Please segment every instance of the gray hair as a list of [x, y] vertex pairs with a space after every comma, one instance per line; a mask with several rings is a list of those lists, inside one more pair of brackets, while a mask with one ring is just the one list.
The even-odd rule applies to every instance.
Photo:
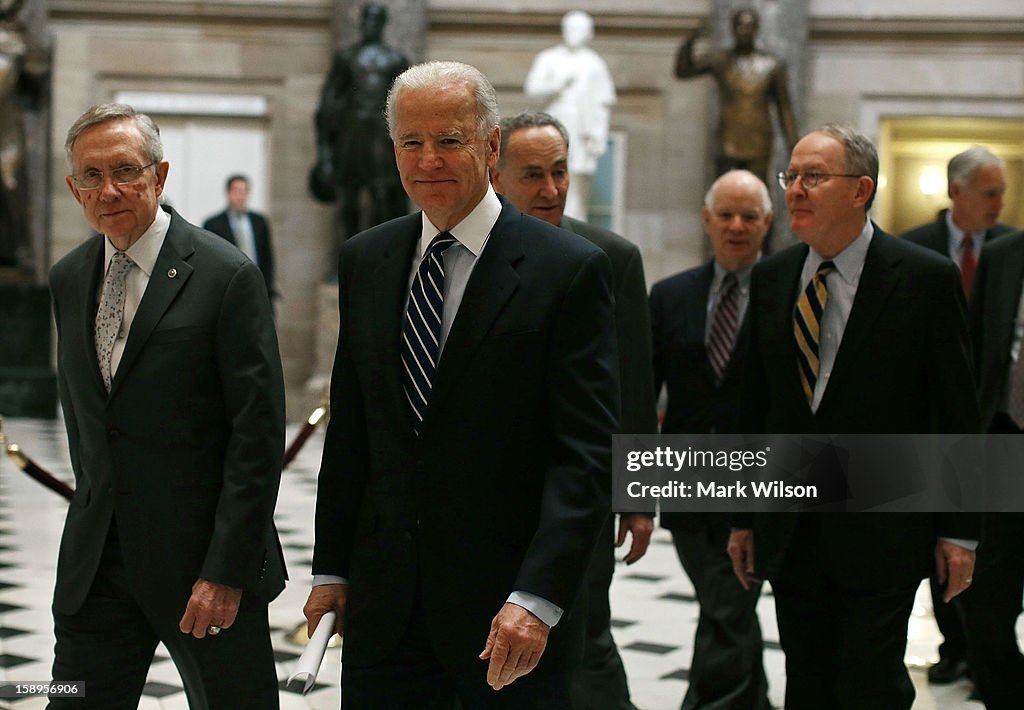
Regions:
[[163, 161], [163, 148], [159, 128], [150, 116], [135, 110], [132, 106], [126, 104], [108, 103], [92, 106], [77, 119], [68, 131], [65, 143], [68, 164], [73, 167], [72, 158], [72, 150], [75, 142], [84, 131], [93, 126], [119, 120], [132, 120], [143, 139], [143, 147], [152, 163]]
[[773, 214], [773, 207], [768, 189], [762, 180], [750, 171], [739, 169], [734, 169], [727, 172], [717, 178], [712, 184], [706, 193], [704, 199], [704, 207], [710, 211], [714, 210], [714, 202], [717, 189], [722, 182], [727, 178], [737, 177], [741, 175], [747, 177], [747, 181], [756, 185], [756, 189], [761, 200], [761, 207], [763, 214]]
[[499, 157], [497, 162], [499, 168], [504, 167], [504, 158], [510, 136], [517, 131], [529, 128], [540, 128], [552, 126], [559, 132], [565, 143], [567, 150], [569, 146], [569, 133], [565, 126], [555, 117], [545, 112], [538, 111], [534, 112], [522, 112], [511, 117], [503, 118], [500, 122], [501, 136]]
[[474, 67], [463, 63], [451, 61], [432, 61], [412, 66], [397, 77], [391, 87], [387, 97], [385, 112], [389, 133], [393, 141], [396, 139], [396, 124], [395, 107], [399, 94], [406, 90], [440, 89], [454, 84], [472, 87], [476, 103], [476, 113], [479, 137], [485, 140], [500, 121], [496, 92], [484, 74]]
[[835, 139], [844, 146], [844, 162], [843, 169], [850, 174], [870, 177], [873, 182], [872, 192], [865, 205], [865, 212], [870, 209], [877, 191], [879, 166], [879, 160], [876, 147], [867, 136], [851, 126], [839, 123], [828, 123], [810, 132], [823, 133]]
[[951, 190], [953, 183], [966, 188], [973, 179], [976, 172], [980, 169], [990, 167], [1004, 168], [1005, 161], [988, 149], [982, 146], [974, 145], [953, 157], [948, 163], [947, 174], [947, 191]]

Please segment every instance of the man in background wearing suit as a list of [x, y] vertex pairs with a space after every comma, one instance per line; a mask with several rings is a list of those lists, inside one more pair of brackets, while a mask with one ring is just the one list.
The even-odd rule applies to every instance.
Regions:
[[[986, 243], [1014, 230], [1009, 226], [997, 223], [1006, 190], [1005, 163], [1002, 159], [983, 146], [973, 146], [951, 158], [947, 168], [948, 195], [952, 204], [951, 208], [942, 210], [936, 220], [905, 232], [901, 237], [951, 258], [960, 270], [965, 293], [970, 298], [978, 259]], [[943, 655], [943, 659], [963, 660], [963, 647], [956, 648], [955, 640]], [[943, 679], [933, 679], [931, 669], [928, 676], [931, 682], [947, 683], [956, 680], [940, 669], [938, 673]]]
[[[960, 270], [965, 293], [971, 301], [978, 261], [983, 245], [1013, 231], [1011, 227], [997, 223], [1006, 189], [1005, 162], [985, 147], [974, 146], [952, 157], [947, 168], [948, 193], [952, 207], [941, 211], [937, 220], [906, 232], [901, 237], [951, 258]], [[961, 599], [943, 603], [941, 586], [933, 574], [930, 581], [935, 621], [944, 640], [939, 646], [939, 661], [928, 669], [927, 676], [931, 684], [949, 684], [969, 674], [968, 645], [962, 614]]]
[[[1024, 659], [1016, 638], [1015, 628], [1024, 592], [1024, 512], [988, 513], [983, 516], [984, 544], [979, 548], [974, 585], [961, 598], [964, 609], [974, 682], [988, 710], [1003, 710], [1018, 707], [1024, 694]], [[1024, 362], [1020, 324], [1024, 322], [1024, 311], [1021, 307], [1022, 285], [1024, 281], [1024, 233], [1019, 232], [988, 244], [982, 253], [971, 305], [970, 320], [983, 425], [992, 434], [1020, 434], [1024, 426]]]
[[58, 261], [50, 275], [58, 337], [58, 383], [77, 489], [69, 508], [60, 549], [53, 606], [56, 640], [53, 680], [86, 681], [86, 699], [51, 699], [53, 707], [136, 708], [157, 643], [163, 642], [181, 674], [191, 708], [277, 708], [277, 680], [268, 627], [267, 605], [285, 586], [284, 563], [273, 522], [284, 448], [284, 387], [270, 303], [259, 270], [238, 251], [158, 204], [169, 170], [155, 123], [126, 105], [108, 104], [89, 108], [69, 130], [66, 145], [72, 173], [65, 180], [96, 235]]
[[[878, 155], [871, 141], [850, 127], [830, 124], [803, 137], [795, 146], [787, 170], [781, 174], [792, 231], [803, 242], [762, 261], [753, 271], [748, 319], [750, 342], [744, 384], [742, 427], [746, 433], [829, 434], [975, 433], [979, 426], [970, 365], [964, 297], [956, 269], [949, 260], [885, 234], [867, 218], [877, 182]], [[745, 587], [756, 577], [772, 581], [781, 642], [786, 655], [786, 708], [863, 708], [910, 709], [915, 692], [903, 662], [908, 621], [918, 583], [935, 568], [949, 601], [971, 583], [979, 521], [975, 515], [925, 513], [857, 514], [805, 512], [735, 516], [729, 547], [735, 573]]]
[[[703, 223], [712, 245], [712, 261], [657, 283], [650, 292], [654, 342], [654, 392], [666, 387], [667, 405], [661, 431], [666, 434], [738, 433], [742, 376], [745, 359], [745, 318], [750, 296], [750, 275], [772, 222], [772, 203], [765, 184], [749, 170], [733, 170], [716, 179], [704, 198]], [[661, 512], [661, 525], [671, 530], [679, 559], [693, 584], [700, 609], [689, 676], [689, 686], [681, 708], [685, 710], [769, 710], [761, 630], [756, 611], [760, 582], [745, 589], [737, 584], [726, 548], [729, 535], [728, 514]]]
[[312, 630], [326, 611], [337, 611], [344, 631], [343, 699], [346, 709], [446, 707], [457, 698], [464, 708], [568, 708], [570, 674], [582, 650], [583, 614], [574, 608], [600, 529], [609, 511], [611, 436], [617, 430], [619, 402], [610, 269], [605, 253], [588, 242], [520, 212], [493, 192], [487, 175], [497, 162], [500, 138], [495, 90], [479, 70], [457, 62], [431, 62], [412, 67], [397, 78], [388, 96], [387, 115], [403, 186], [422, 212], [392, 220], [347, 240], [339, 264], [340, 333], [331, 386], [332, 412], [318, 484], [313, 588], [304, 610]]
[[[637, 246], [615, 233], [563, 215], [569, 186], [568, 156], [569, 136], [564, 126], [549, 113], [523, 113], [502, 120], [500, 154], [490, 179], [495, 190], [523, 212], [579, 235], [601, 248], [611, 261], [616, 341], [620, 375], [621, 414], [618, 434], [656, 434], [655, 402], [651, 389], [651, 335], [642, 257]], [[610, 510], [587, 574], [587, 625], [583, 661], [573, 678], [572, 692], [574, 707], [613, 710], [632, 710], [625, 671], [610, 629], [611, 615], [608, 596], [615, 565], [614, 548], [623, 545], [628, 530], [632, 537], [631, 547], [623, 560], [630, 565], [645, 554], [653, 527], [652, 514], [621, 513], [617, 537], [614, 530], [615, 516]]]
[[250, 180], [244, 175], [236, 174], [228, 177], [225, 184], [228, 205], [225, 210], [207, 219], [203, 224], [203, 228], [220, 236], [236, 246], [258, 266], [264, 278], [268, 294], [272, 300], [279, 296], [274, 285], [274, 259], [270, 228], [267, 220], [262, 214], [249, 210], [247, 206], [250, 192]]

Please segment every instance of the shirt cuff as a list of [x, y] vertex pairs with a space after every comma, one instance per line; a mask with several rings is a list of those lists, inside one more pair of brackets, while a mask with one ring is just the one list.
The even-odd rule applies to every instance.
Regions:
[[513, 591], [508, 597], [507, 602], [520, 606], [533, 614], [550, 627], [556, 626], [563, 613], [563, 609], [536, 595], [522, 591]]
[[312, 585], [315, 587], [330, 584], [348, 584], [347, 578], [333, 575], [317, 574], [313, 576], [313, 581]]
[[938, 540], [951, 543], [972, 551], [976, 550], [979, 544], [979, 540], [973, 540], [956, 538], [940, 537]]

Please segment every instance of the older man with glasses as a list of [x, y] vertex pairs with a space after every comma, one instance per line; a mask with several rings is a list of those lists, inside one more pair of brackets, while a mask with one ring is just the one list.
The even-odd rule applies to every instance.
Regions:
[[[869, 434], [977, 433], [980, 418], [973, 390], [964, 297], [957, 271], [949, 260], [885, 234], [867, 216], [877, 185], [878, 161], [875, 145], [851, 127], [829, 124], [804, 136], [794, 147], [788, 169], [780, 174], [793, 233], [803, 242], [762, 261], [753, 270], [748, 315], [749, 345], [740, 429], [746, 433]], [[880, 513], [798, 512], [736, 517], [728, 546], [735, 573], [745, 587], [760, 578], [770, 579], [775, 595], [780, 638], [786, 657], [786, 710], [833, 708], [911, 708], [915, 692], [903, 662], [908, 620], [919, 582], [935, 569], [948, 600], [970, 586], [979, 524], [977, 515], [950, 513]]]
[[89, 108], [69, 130], [66, 145], [71, 171], [65, 180], [96, 234], [59, 261], [50, 273], [58, 338], [59, 388], [77, 490], [69, 508], [59, 554], [53, 607], [56, 640], [53, 680], [84, 682], [83, 698], [51, 698], [51, 707], [136, 708], [157, 643], [163, 642], [181, 674], [191, 708], [278, 708], [277, 681], [266, 606], [283, 588], [286, 574], [273, 520], [284, 447], [284, 386], [270, 303], [260, 270], [236, 248], [159, 205], [169, 170], [155, 122], [126, 105], [108, 104]]

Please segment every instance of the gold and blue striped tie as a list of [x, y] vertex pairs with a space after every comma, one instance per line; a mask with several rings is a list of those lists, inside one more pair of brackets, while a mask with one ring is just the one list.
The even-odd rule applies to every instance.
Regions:
[[821, 320], [828, 301], [828, 291], [825, 277], [837, 268], [831, 260], [822, 262], [799, 299], [794, 314], [794, 333], [798, 350], [798, 364], [800, 379], [808, 404], [812, 405], [820, 366], [820, 352], [819, 345]]

